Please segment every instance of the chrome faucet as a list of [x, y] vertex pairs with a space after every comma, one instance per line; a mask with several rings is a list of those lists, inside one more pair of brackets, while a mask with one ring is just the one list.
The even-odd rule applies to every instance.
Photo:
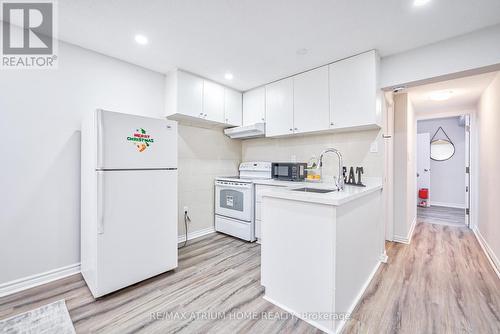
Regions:
[[323, 175], [323, 155], [329, 152], [334, 153], [337, 155], [339, 164], [338, 175], [338, 176], [335, 180], [335, 184], [337, 188], [338, 191], [344, 190], [344, 184], [345, 186], [343, 171], [343, 165], [341, 152], [334, 148], [329, 148], [325, 150], [320, 154], [319, 162], [319, 166], [321, 169], [321, 175]]

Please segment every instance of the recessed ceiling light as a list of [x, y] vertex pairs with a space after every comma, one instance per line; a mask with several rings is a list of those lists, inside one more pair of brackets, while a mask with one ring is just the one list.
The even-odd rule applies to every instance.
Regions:
[[441, 91], [436, 91], [429, 94], [429, 98], [432, 100], [437, 101], [441, 101], [448, 100], [451, 96], [453, 93], [453, 91], [451, 90], [445, 90]]
[[148, 38], [146, 36], [138, 34], [138, 35], [135, 36], [135, 40], [138, 44], [143, 45], [149, 44], [148, 43]]
[[420, 7], [425, 5], [431, 1], [429, 0], [414, 0], [413, 5], [416, 7]]
[[233, 75], [232, 73], [228, 72], [226, 72], [224, 76], [225, 79], [228, 80], [232, 80], [234, 76]]
[[301, 49], [297, 49], [296, 54], [299, 55], [306, 55], [308, 53], [308, 49], [306, 48], [299, 48]]

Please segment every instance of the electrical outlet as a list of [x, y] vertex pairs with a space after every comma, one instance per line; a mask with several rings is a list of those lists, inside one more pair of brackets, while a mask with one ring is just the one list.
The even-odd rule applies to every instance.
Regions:
[[184, 211], [185, 213], [188, 212], [188, 206], [184, 206]]
[[378, 153], [378, 143], [379, 142], [375, 141], [371, 143], [370, 148], [370, 152], [373, 153]]
[[297, 161], [296, 155], [291, 155], [291, 161], [292, 163], [296, 163]]

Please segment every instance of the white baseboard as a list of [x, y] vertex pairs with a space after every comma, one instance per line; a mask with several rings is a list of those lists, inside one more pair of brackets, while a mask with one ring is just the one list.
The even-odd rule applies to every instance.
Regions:
[[413, 234], [416, 224], [416, 216], [413, 221], [407, 236], [394, 235], [393, 241], [396, 242], [407, 244], [410, 244]]
[[76, 274], [80, 273], [80, 263], [70, 265], [45, 272], [26, 277], [8, 282], [0, 284], [0, 297], [2, 297], [47, 283], [70, 276]]
[[[212, 227], [207, 228], [196, 231], [190, 232], [188, 232], [187, 239], [188, 241], [193, 239], [197, 238], [213, 233], [215, 233], [215, 229], [212, 225]], [[178, 243], [183, 243], [186, 239], [186, 238], [185, 234], [178, 236]]]
[[388, 261], [388, 256], [385, 250], [384, 249], [384, 253], [380, 255], [379, 260], [382, 263], [387, 263]]
[[316, 322], [309, 319], [303, 317], [300, 313], [295, 311], [290, 308], [285, 306], [280, 303], [277, 302], [265, 295], [264, 294], [263, 299], [277, 306], [285, 311], [306, 322], [314, 327], [319, 329], [324, 332], [330, 334], [340, 333], [339, 331], [335, 332], [328, 328]]
[[[0, 284], [0, 297], [2, 297], [18, 292], [41, 285], [60, 279], [76, 274], [80, 273], [80, 263], [76, 263], [71, 265], [51, 270], [43, 273], [37, 274], [19, 279]], [[214, 227], [208, 228], [188, 233], [188, 241], [215, 232]], [[185, 235], [178, 236], [178, 243], [181, 243], [185, 241]]]
[[491, 248], [484, 238], [481, 234], [477, 226], [472, 227], [474, 234], [489, 261], [497, 275], [499, 279], [500, 277], [500, 263], [498, 257], [496, 256]]
[[430, 201], [430, 205], [432, 206], [447, 207], [452, 208], [465, 209], [465, 205], [464, 204], [448, 203], [442, 202]]

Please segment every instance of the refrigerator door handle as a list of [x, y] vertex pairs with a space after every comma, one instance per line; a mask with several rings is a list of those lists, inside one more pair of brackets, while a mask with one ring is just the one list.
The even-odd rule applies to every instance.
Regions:
[[103, 234], [104, 232], [104, 199], [103, 178], [103, 173], [101, 172], [97, 172], [97, 215], [98, 213], [97, 222], [97, 233], [99, 234]]

